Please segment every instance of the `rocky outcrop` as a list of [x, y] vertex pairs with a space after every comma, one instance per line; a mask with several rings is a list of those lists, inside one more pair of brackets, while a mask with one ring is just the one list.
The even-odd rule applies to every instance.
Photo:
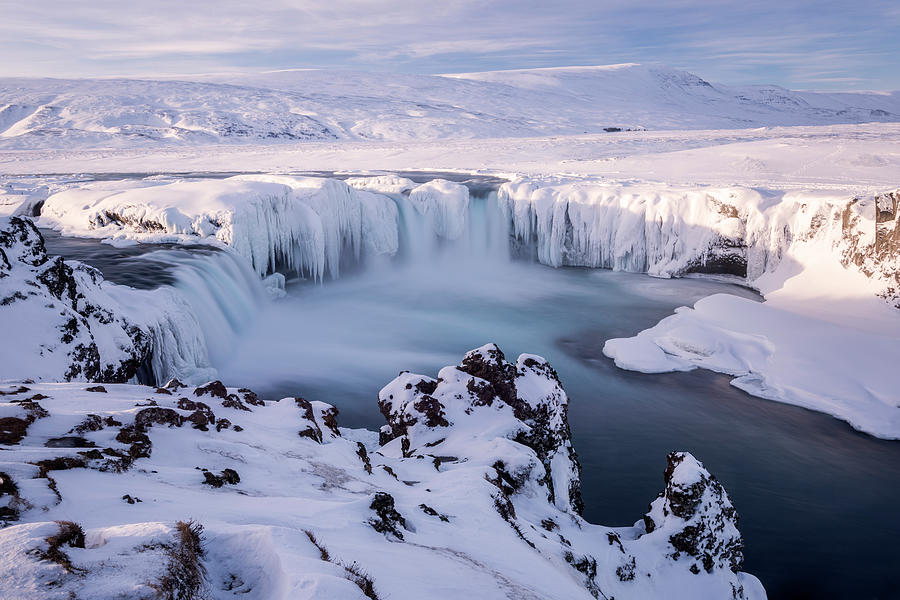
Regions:
[[651, 503], [649, 512], [643, 518], [647, 537], [665, 538], [671, 549], [671, 557], [689, 564], [689, 570], [698, 575], [702, 570], [709, 574], [718, 569], [727, 569], [735, 573], [741, 570], [743, 563], [743, 540], [737, 528], [737, 513], [722, 485], [691, 454], [684, 452], [672, 452], [667, 457], [668, 463], [665, 472], [665, 488], [658, 498]]
[[567, 412], [568, 399], [554, 369], [540, 356], [522, 354], [514, 364], [507, 362], [501, 350], [493, 343], [466, 353], [461, 365], [442, 369], [437, 380], [404, 372], [379, 393], [379, 408], [389, 424], [381, 429], [382, 445], [399, 438], [402, 452], [410, 456], [414, 450], [433, 456], [439, 467], [446, 457], [440, 455], [443, 442], [429, 439], [452, 427], [476, 427], [480, 414], [490, 414], [500, 410], [510, 410], [511, 418], [507, 437], [533, 450], [541, 466], [530, 473], [545, 491], [549, 501], [560, 507], [580, 513], [583, 507], [580, 489], [580, 464], [571, 443]]
[[122, 316], [117, 303], [105, 290], [102, 277], [97, 270], [83, 264], [48, 256], [40, 233], [28, 218], [12, 217], [0, 220], [0, 278], [4, 282], [0, 297], [0, 325], [11, 341], [0, 346], [0, 378], [34, 377], [61, 380], [124, 382], [132, 379], [150, 356], [151, 346], [149, 331], [130, 322]]

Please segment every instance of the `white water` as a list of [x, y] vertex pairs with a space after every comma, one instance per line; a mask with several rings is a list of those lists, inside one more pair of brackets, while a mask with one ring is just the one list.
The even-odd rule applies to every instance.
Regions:
[[[205, 347], [187, 353], [191, 358], [181, 363], [193, 363], [174, 366], [166, 360], [154, 360], [152, 368], [155, 379], [161, 383], [172, 376], [187, 380], [204, 380], [216, 375], [205, 366], [220, 364], [231, 357], [241, 336], [252, 327], [258, 315], [268, 305], [268, 294], [262, 282], [244, 258], [231, 251], [181, 250], [161, 250], [142, 255], [141, 259], [172, 266], [170, 274], [175, 281], [171, 286], [190, 312], [199, 326]], [[158, 358], [173, 354], [172, 344], [179, 347], [179, 354], [184, 356], [185, 335], [183, 331], [172, 330], [164, 333], [155, 332], [155, 353]]]
[[[210, 365], [220, 372], [259, 366], [241, 347], [254, 337], [254, 329], [261, 314], [282, 314], [287, 309], [294, 324], [306, 321], [302, 306], [272, 306], [265, 285], [245, 258], [230, 250], [221, 251], [168, 249], [142, 254], [139, 259], [171, 267], [168, 275], [175, 280], [171, 287], [184, 302], [201, 329], [203, 345], [195, 336], [188, 340], [183, 327], [173, 327], [171, 318], [154, 331], [156, 356], [151, 367], [158, 383], [174, 376], [197, 383], [215, 375]], [[508, 221], [497, 201], [497, 194], [492, 192], [485, 197], [467, 198], [455, 216], [427, 210], [403, 194], [391, 195], [398, 208], [400, 251], [392, 257], [355, 253], [355, 266], [365, 266], [364, 272], [350, 275], [351, 285], [379, 282], [401, 288], [430, 280], [431, 293], [460, 294], [474, 282], [483, 294], [485, 282], [500, 269], [510, 269]], [[330, 355], [316, 345], [305, 343], [303, 332], [288, 327], [293, 333], [284, 352], [275, 357], [260, 352], [267, 364], [286, 359], [282, 375], [292, 372], [291, 362], [301, 353], [313, 352], [322, 357]], [[310, 290], [304, 286], [331, 287], [336, 283], [323, 284], [315, 273], [310, 281], [294, 279], [292, 288], [303, 294]], [[320, 327], [331, 327], [330, 321], [306, 324], [301, 328], [311, 332]], [[243, 357], [240, 366], [233, 364], [237, 356]], [[447, 239], [447, 231], [453, 231], [455, 239]], [[344, 314], [345, 323], [354, 316]], [[344, 345], [339, 352], [348, 352]], [[480, 293], [470, 288], [469, 293]]]

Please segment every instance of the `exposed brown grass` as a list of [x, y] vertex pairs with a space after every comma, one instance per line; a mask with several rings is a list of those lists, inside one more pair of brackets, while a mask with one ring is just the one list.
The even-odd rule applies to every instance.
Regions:
[[175, 540], [164, 547], [168, 558], [166, 572], [158, 582], [149, 585], [157, 592], [158, 599], [166, 600], [202, 600], [205, 596], [207, 571], [201, 560], [205, 556], [203, 533], [203, 525], [193, 520], [176, 522]]

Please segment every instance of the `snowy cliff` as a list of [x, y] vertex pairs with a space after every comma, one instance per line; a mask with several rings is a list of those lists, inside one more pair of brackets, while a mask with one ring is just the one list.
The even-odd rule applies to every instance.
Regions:
[[124, 382], [130, 380], [151, 354], [150, 333], [123, 316], [125, 312], [95, 269], [83, 264], [48, 257], [40, 234], [31, 221], [25, 218], [13, 217], [0, 220], [0, 327], [5, 342], [0, 345], [0, 379], [28, 377], [68, 380]]
[[216, 374], [210, 363], [210, 344], [214, 352], [229, 347], [236, 329], [249, 323], [267, 293], [256, 275], [244, 263], [244, 259], [232, 253], [218, 251], [195, 254], [160, 251], [151, 257], [160, 264], [171, 262], [176, 278], [175, 287], [166, 285], [147, 291], [105, 281], [99, 270], [82, 263], [48, 256], [41, 234], [28, 218], [13, 217], [0, 219], [0, 328], [3, 332], [3, 342], [0, 346], [0, 380], [89, 381], [94, 382], [163, 381], [175, 376], [191, 381], [205, 381]]
[[898, 191], [853, 197], [842, 191], [777, 191], [740, 187], [690, 187], [638, 182], [626, 183], [591, 180], [570, 182], [521, 178], [502, 185], [498, 196], [511, 221], [513, 234], [521, 244], [531, 247], [538, 261], [553, 266], [588, 266], [671, 277], [694, 273], [737, 275], [765, 294], [778, 290], [797, 269], [813, 269], [818, 276], [833, 268], [860, 270], [873, 280], [869, 290], [887, 297], [897, 294], [900, 271], [897, 206]]
[[145, 180], [95, 183], [77, 187], [50, 196], [43, 205], [40, 223], [68, 234], [94, 237], [135, 239], [145, 242], [176, 241], [204, 241], [228, 245], [250, 261], [260, 276], [282, 268], [316, 280], [339, 275], [342, 263], [359, 261], [361, 257], [396, 253], [398, 240], [396, 204], [385, 196], [355, 189], [336, 179], [259, 175], [243, 175], [220, 180], [174, 181]]
[[756, 577], [740, 572], [742, 545], [734, 508], [720, 484], [688, 453], [671, 454], [662, 493], [646, 517], [631, 527], [610, 528], [585, 522], [577, 513], [578, 469], [566, 421], [566, 396], [552, 368], [540, 357], [524, 354], [512, 365], [494, 345], [468, 352], [460, 366], [442, 368], [437, 379], [404, 373], [380, 391], [379, 401], [390, 423], [384, 446], [374, 432], [339, 428], [334, 407], [297, 397], [265, 402], [247, 389], [228, 389], [218, 382], [191, 388], [174, 381], [160, 388], [125, 385], [28, 384], [2, 388], [0, 441], [6, 457], [0, 468], [0, 538], [4, 548], [0, 596], [22, 598], [153, 598], [160, 589], [215, 598], [421, 598], [463, 595], [487, 599], [692, 598], [763, 599], [766, 595]]

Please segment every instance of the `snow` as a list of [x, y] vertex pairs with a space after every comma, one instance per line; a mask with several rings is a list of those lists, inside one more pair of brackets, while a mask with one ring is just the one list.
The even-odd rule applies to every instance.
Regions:
[[633, 337], [607, 340], [603, 351], [621, 368], [650, 373], [704, 368], [735, 376], [732, 384], [754, 395], [828, 413], [869, 434], [888, 439], [900, 439], [900, 401], [890, 374], [892, 359], [900, 350], [900, 314], [877, 296], [896, 302], [893, 291], [897, 275], [896, 256], [889, 253], [877, 260], [879, 242], [875, 235], [875, 207], [883, 196], [842, 198], [826, 194], [790, 193], [763, 212], [750, 213], [747, 219], [748, 281], [763, 293], [766, 301], [761, 304], [731, 296], [717, 295], [698, 301], [693, 308], [682, 307], [655, 326]]
[[771, 86], [732, 87], [709, 83], [694, 74], [658, 65], [627, 64], [595, 67], [576, 67], [446, 75], [405, 75], [326, 70], [287, 71], [199, 77], [197, 81], [101, 79], [86, 80], [0, 78], [0, 147], [15, 149], [57, 148], [72, 145], [97, 148], [175, 146], [216, 143], [285, 145], [325, 140], [402, 141], [569, 135], [631, 129], [706, 129], [894, 121], [900, 119], [899, 94], [852, 93], [836, 94], [796, 92]]
[[[565, 502], [550, 503], [542, 477], [545, 469], [532, 448], [513, 440], [517, 433], [537, 429], [514, 417], [512, 408], [497, 396], [485, 405], [470, 389], [489, 383], [450, 366], [440, 371], [440, 389], [435, 391], [450, 421], [447, 426], [418, 424], [409, 433], [410, 451], [403, 451], [398, 438], [379, 448], [373, 432], [333, 428], [328, 404], [297, 400], [259, 401], [247, 390], [183, 387], [173, 383], [165, 389], [108, 383], [100, 393], [81, 384], [31, 383], [26, 390], [4, 386], [0, 412], [22, 411], [16, 400], [34, 396], [48, 414], [32, 421], [22, 442], [6, 446], [0, 472], [11, 474], [19, 497], [0, 497], [20, 512], [0, 533], [4, 554], [0, 596], [27, 599], [89, 594], [92, 598], [151, 597], [148, 586], [164, 575], [175, 522], [194, 518], [203, 525], [208, 598], [364, 598], [343, 566], [354, 563], [371, 578], [380, 598], [437, 597], [449, 591], [490, 600], [507, 598], [590, 599], [595, 591], [610, 596], [689, 598], [713, 597], [766, 598], [755, 577], [721, 567], [697, 576], [689, 570], [691, 559], [675, 559], [666, 535], [645, 535], [643, 525], [614, 529], [586, 522]], [[520, 391], [532, 406], [564, 411], [566, 397], [541, 357], [522, 355], [514, 367], [531, 369]], [[85, 548], [61, 547], [79, 572], [71, 573], [28, 550], [43, 547], [58, 528], [53, 520], [73, 520], [85, 529]], [[117, 473], [115, 449], [129, 451], [128, 432], [147, 435], [150, 451]], [[39, 478], [32, 462], [68, 456], [85, 461], [85, 468], [53, 469]], [[436, 380], [406, 373], [383, 389], [405, 405], [410, 396], [403, 381]], [[205, 484], [202, 468], [216, 474], [234, 468], [240, 481], [217, 488]], [[403, 523], [370, 507], [381, 493], [388, 493]], [[712, 518], [730, 505], [724, 492], [702, 510]], [[77, 434], [71, 447], [55, 447], [49, 439]], [[549, 428], [566, 436], [559, 440], [567, 445], [568, 429], [558, 422]], [[631, 564], [635, 577], [629, 580], [616, 570]], [[379, 522], [395, 527], [395, 533], [374, 529]], [[666, 531], [675, 535], [681, 527], [670, 519]], [[697, 476], [709, 477], [698, 462]], [[215, 425], [204, 416], [214, 411]], [[139, 421], [149, 424], [130, 430]]]

